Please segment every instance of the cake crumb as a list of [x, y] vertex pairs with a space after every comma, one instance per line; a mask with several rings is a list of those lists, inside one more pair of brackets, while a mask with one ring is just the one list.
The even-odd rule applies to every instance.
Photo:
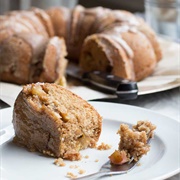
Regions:
[[55, 159], [54, 164], [58, 166], [65, 166], [66, 165], [63, 160], [62, 158], [57, 158], [59, 159]]
[[69, 166], [71, 169], [75, 169], [79, 167], [78, 165], [71, 165]]
[[82, 169], [79, 169], [79, 174], [84, 174], [86, 171]]
[[107, 150], [111, 149], [111, 145], [107, 144], [106, 145], [103, 141], [97, 148], [99, 150]]
[[67, 172], [66, 177], [73, 179], [73, 178], [77, 178], [78, 177], [71, 172]]
[[96, 158], [95, 162], [99, 162], [98, 158], [97, 160]]
[[141, 166], [141, 163], [139, 161], [136, 166]]
[[85, 156], [83, 157], [87, 159], [90, 157], [87, 155]]

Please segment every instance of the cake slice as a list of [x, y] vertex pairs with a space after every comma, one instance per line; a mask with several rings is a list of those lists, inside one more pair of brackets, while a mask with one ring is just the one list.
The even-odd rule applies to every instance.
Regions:
[[120, 138], [119, 149], [114, 151], [109, 157], [111, 162], [114, 164], [120, 164], [118, 165], [125, 163], [129, 161], [133, 158], [133, 160], [137, 161], [150, 150], [150, 146], [147, 141], [148, 141], [148, 139], [153, 137], [154, 131], [156, 128], [157, 127], [150, 122], [148, 121], [138, 121], [137, 124], [132, 127], [132, 129], [127, 125], [126, 124], [122, 124], [121, 123], [120, 128], [118, 131], [119, 136], [120, 134]]
[[38, 151], [44, 154], [55, 157], [71, 160], [79, 160], [81, 157], [79, 151], [88, 147], [92, 148], [95, 147], [100, 135], [102, 126], [102, 118], [94, 108], [88, 103], [84, 100], [79, 97], [68, 90], [59, 85], [47, 83], [38, 83], [34, 84], [30, 84], [23, 87], [23, 89], [18, 96], [15, 102], [13, 114], [13, 123], [15, 131], [15, 135], [14, 142], [22, 145], [26, 147], [31, 151]]
[[80, 62], [80, 66], [85, 72], [92, 71], [96, 70], [110, 73], [120, 77], [125, 78], [123, 79], [135, 80], [134, 67], [133, 57], [133, 53], [132, 51], [124, 40], [117, 36], [116, 37], [111, 34], [96, 34], [89, 36], [85, 39], [81, 52]]

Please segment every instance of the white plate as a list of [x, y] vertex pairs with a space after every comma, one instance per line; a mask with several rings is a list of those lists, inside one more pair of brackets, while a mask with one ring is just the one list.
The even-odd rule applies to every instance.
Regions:
[[12, 107], [8, 107], [10, 108], [1, 109], [0, 112], [0, 130], [5, 128], [11, 124], [12, 120], [12, 111], [13, 111]]
[[[121, 179], [126, 180], [132, 180], [136, 179], [141, 180], [149, 179], [154, 180], [167, 178], [179, 172], [180, 169], [179, 164], [180, 157], [179, 156], [180, 149], [179, 142], [179, 133], [180, 123], [174, 120], [145, 109], [132, 106], [111, 103], [91, 102], [91, 103], [103, 117], [103, 129], [98, 144], [102, 142], [112, 145], [111, 150], [101, 151], [94, 149], [88, 149], [81, 151], [82, 156], [89, 155], [88, 159], [84, 158], [80, 161], [69, 162], [71, 161], [65, 161], [66, 165], [65, 167], [59, 167], [53, 164], [54, 158], [42, 156], [41, 154], [29, 152], [24, 148], [14, 145], [11, 140], [7, 142], [0, 147], [1, 156], [1, 178], [4, 180], [44, 180], [50, 180], [66, 179], [67, 172], [72, 172], [79, 176], [78, 171], [79, 168], [86, 171], [85, 175], [98, 171], [102, 164], [103, 164], [108, 160], [108, 156], [118, 147], [119, 137], [116, 133], [121, 123], [134, 124], [139, 120], [149, 120], [157, 126], [156, 134], [151, 144], [151, 149], [149, 153], [141, 159], [140, 163], [141, 165], [137, 167], [127, 174], [109, 177], [104, 179], [108, 179], [117, 180]], [[76, 169], [71, 169], [69, 165], [77, 165], [80, 167]], [[96, 158], [100, 161], [95, 162]]]

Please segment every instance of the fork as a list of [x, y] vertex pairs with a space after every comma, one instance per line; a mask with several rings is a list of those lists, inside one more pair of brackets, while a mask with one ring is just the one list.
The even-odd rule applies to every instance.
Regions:
[[75, 180], [86, 180], [95, 179], [99, 177], [111, 175], [118, 175], [127, 173], [134, 168], [139, 161], [137, 161], [133, 160], [127, 163], [125, 163], [121, 165], [115, 165], [111, 164], [110, 160], [106, 162], [101, 168], [98, 172], [88, 175], [83, 177], [75, 178]]
[[[137, 161], [135, 161], [133, 157], [132, 157], [129, 162], [125, 163], [121, 165], [116, 165], [111, 163], [109, 159], [104, 165], [102, 165], [101, 169], [97, 172], [86, 176], [77, 178], [73, 178], [73, 179], [78, 180], [86, 180], [95, 179], [99, 177], [105, 176], [118, 175], [125, 174], [132, 170], [137, 165], [141, 158]], [[148, 138], [147, 143], [148, 144], [150, 144], [152, 138]]]

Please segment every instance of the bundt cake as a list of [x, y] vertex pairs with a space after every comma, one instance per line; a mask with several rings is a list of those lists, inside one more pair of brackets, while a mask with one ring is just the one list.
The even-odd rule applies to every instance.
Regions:
[[[141, 19], [140, 19], [129, 12], [121, 10], [111, 10], [103, 7], [87, 8], [87, 9], [79, 5], [74, 8], [70, 9], [63, 7], [56, 7], [45, 10], [34, 8], [27, 11], [12, 11], [0, 17], [0, 51], [3, 55], [0, 56], [0, 64], [2, 67], [0, 72], [1, 80], [20, 84], [28, 82], [31, 83], [30, 79], [23, 80], [19, 81], [11, 70], [7, 69], [10, 67], [8, 63], [13, 61], [14, 57], [9, 55], [5, 55], [7, 53], [11, 54], [11, 47], [14, 52], [13, 42], [15, 38], [19, 37], [21, 33], [26, 33], [34, 39], [32, 36], [42, 35], [44, 39], [48, 39], [57, 36], [65, 39], [66, 46], [67, 50], [67, 58], [81, 67], [83, 71], [101, 70], [121, 77], [127, 79], [139, 81], [150, 75], [155, 68], [157, 63], [162, 58], [161, 50], [155, 34], [151, 28]], [[20, 56], [19, 55], [17, 66], [20, 66], [22, 61], [26, 63], [26, 68], [32, 66], [33, 62], [33, 54], [27, 62], [24, 60], [19, 60]], [[66, 53], [61, 50], [65, 49], [63, 43], [57, 43], [60, 45], [55, 47], [57, 52], [59, 48], [61, 53], [62, 53], [60, 62], [65, 58]], [[50, 78], [45, 78], [44, 80], [45, 75], [42, 75], [40, 79], [36, 78], [38, 81], [51, 82], [56, 79]], [[58, 72], [55, 66], [51, 65], [51, 72]], [[12, 77], [11, 80], [3, 78], [4, 74]], [[59, 68], [60, 74], [64, 71]], [[25, 46], [20, 51], [25, 51]], [[48, 66], [52, 63], [49, 59]], [[22, 70], [21, 66], [17, 68]], [[32, 73], [31, 70], [25, 69]], [[53, 50], [50, 48], [48, 52]], [[5, 56], [9, 58], [4, 59]], [[44, 69], [47, 72], [46, 70], [47, 65]], [[7, 47], [9, 43], [10, 47]], [[36, 82], [35, 79], [32, 81]]]
[[77, 160], [81, 158], [78, 150], [84, 149], [88, 147], [95, 147], [100, 135], [102, 126], [102, 118], [92, 106], [84, 100], [79, 97], [68, 90], [59, 85], [47, 83], [36, 83], [34, 84], [29, 84], [23, 87], [23, 89], [18, 96], [15, 102], [13, 114], [13, 123], [15, 131], [15, 135], [14, 142], [15, 142], [26, 147], [31, 151], [38, 151], [47, 155], [55, 157], [60, 157], [64, 159], [73, 160]]

